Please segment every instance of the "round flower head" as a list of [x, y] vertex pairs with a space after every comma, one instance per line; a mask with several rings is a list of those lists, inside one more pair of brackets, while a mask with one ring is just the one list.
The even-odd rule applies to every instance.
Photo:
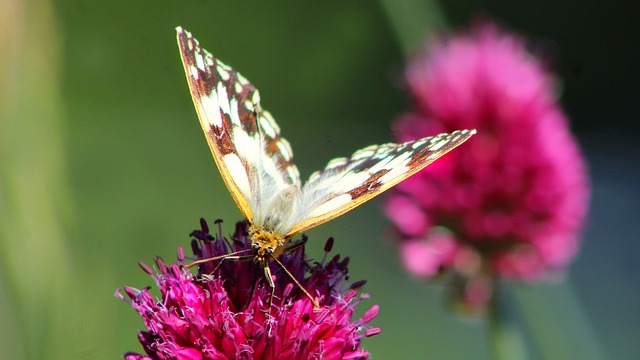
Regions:
[[[266, 285], [262, 269], [251, 261], [218, 260], [200, 264], [197, 277], [183, 268], [184, 254], [180, 248], [177, 262], [167, 266], [160, 258], [156, 259], [156, 273], [147, 265], [141, 264], [142, 268], [153, 277], [161, 293], [161, 299], [155, 299], [147, 288], [140, 290], [128, 287], [124, 288], [129, 303], [142, 317], [147, 330], [139, 333], [138, 337], [147, 355], [126, 353], [124, 359], [367, 359], [370, 355], [360, 347], [361, 337], [379, 334], [379, 329], [369, 327], [369, 322], [377, 315], [378, 305], [373, 306], [360, 320], [354, 320], [354, 306], [367, 295], [358, 295], [357, 288], [365, 283], [361, 281], [350, 285], [346, 283], [348, 258], [341, 260], [339, 255], [311, 264], [306, 261], [302, 247], [280, 257], [282, 263], [303, 287], [319, 300], [320, 308], [314, 308], [313, 301], [306, 296], [282, 269], [271, 264], [276, 286], [273, 301], [269, 307], [271, 291]], [[251, 243], [247, 235], [247, 225], [243, 222], [237, 224], [235, 233], [229, 242], [219, 234], [215, 239], [209, 232], [206, 222], [201, 220], [201, 230], [194, 231], [192, 246], [197, 259], [219, 256], [235, 251], [250, 249]], [[329, 253], [333, 240], [329, 239], [325, 250]], [[119, 290], [116, 296], [126, 299]]]
[[538, 279], [541, 275], [563, 268], [576, 251], [579, 232], [588, 206], [589, 191], [585, 165], [575, 141], [570, 134], [565, 116], [557, 103], [553, 77], [545, 71], [540, 61], [527, 52], [523, 39], [501, 32], [491, 25], [476, 27], [472, 32], [437, 41], [428, 50], [427, 55], [416, 59], [408, 68], [406, 78], [415, 106], [414, 111], [401, 117], [395, 124], [398, 141], [405, 141], [460, 128], [476, 128], [478, 134], [462, 147], [396, 187], [386, 201], [385, 210], [401, 237], [401, 253], [408, 270], [420, 277], [430, 277], [450, 268], [466, 279], [463, 298], [468, 305], [481, 307], [490, 296], [486, 280], [499, 276], [530, 280]]

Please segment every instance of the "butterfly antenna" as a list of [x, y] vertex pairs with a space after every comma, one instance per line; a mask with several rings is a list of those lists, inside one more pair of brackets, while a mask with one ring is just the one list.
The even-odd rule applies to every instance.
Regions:
[[253, 249], [246, 249], [226, 254], [208, 258], [200, 259], [183, 266], [188, 269], [197, 265], [204, 263], [221, 259], [226, 260], [234, 260], [241, 261], [246, 259], [244, 258], [253, 258], [253, 255], [249, 256], [239, 256], [237, 255], [251, 251]]
[[[319, 304], [316, 299], [312, 297], [312, 296], [293, 275], [277, 258], [272, 256], [272, 258], [284, 271], [312, 302], [314, 308], [319, 308]], [[272, 291], [272, 297], [273, 295], [273, 289]], [[271, 283], [273, 283], [272, 280]]]

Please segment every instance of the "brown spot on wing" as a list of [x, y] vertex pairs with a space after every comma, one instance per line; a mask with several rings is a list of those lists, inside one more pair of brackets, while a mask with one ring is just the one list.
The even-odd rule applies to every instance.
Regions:
[[356, 199], [365, 193], [376, 189], [383, 185], [379, 179], [390, 171], [390, 169], [384, 169], [379, 171], [374, 174], [364, 183], [360, 186], [348, 192], [352, 199]]
[[[422, 144], [416, 149], [414, 154], [406, 166], [413, 168], [422, 166], [426, 162], [430, 163], [459, 145], [464, 142], [475, 133], [475, 130], [472, 131], [468, 130], [457, 130], [449, 134], [442, 134], [432, 137], [429, 141]], [[441, 146], [436, 150], [431, 149], [435, 143], [439, 143], [441, 142], [445, 142], [445, 144]]]

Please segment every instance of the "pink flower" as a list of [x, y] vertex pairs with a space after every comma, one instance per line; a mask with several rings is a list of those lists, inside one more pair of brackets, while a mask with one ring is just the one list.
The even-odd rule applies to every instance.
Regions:
[[[179, 249], [179, 260], [168, 266], [160, 259], [156, 259], [156, 274], [147, 264], [141, 264], [142, 269], [152, 275], [161, 293], [161, 299], [154, 298], [147, 287], [141, 290], [128, 287], [124, 288], [129, 303], [142, 317], [147, 330], [139, 333], [138, 337], [147, 355], [128, 353], [123, 356], [126, 360], [144, 359], [367, 359], [370, 354], [360, 347], [361, 338], [379, 333], [379, 328], [370, 328], [369, 323], [378, 314], [378, 306], [374, 305], [360, 320], [354, 320], [355, 305], [368, 295], [358, 295], [357, 288], [363, 285], [363, 280], [350, 285], [346, 283], [348, 258], [341, 260], [339, 255], [311, 264], [304, 259], [303, 246], [280, 257], [281, 261], [303, 286], [319, 299], [320, 307], [314, 309], [313, 302], [300, 291], [282, 269], [272, 264], [272, 271], [276, 276], [276, 293], [270, 310], [268, 304], [270, 294], [261, 268], [250, 261], [212, 261], [200, 265], [198, 275], [194, 276], [183, 267], [184, 253]], [[225, 239], [219, 234], [215, 239], [210, 235], [206, 222], [201, 220], [202, 230], [193, 231], [192, 247], [198, 259], [226, 254], [251, 247], [245, 222], [238, 223], [231, 241]], [[329, 253], [333, 240], [329, 239], [324, 249]], [[126, 299], [119, 289], [115, 296]]]
[[500, 32], [493, 25], [477, 27], [472, 33], [439, 40], [429, 47], [428, 55], [417, 59], [407, 68], [406, 79], [415, 104], [414, 111], [401, 117], [395, 124], [398, 141], [404, 141], [462, 128], [475, 128], [479, 132], [463, 149], [453, 152], [395, 188], [386, 200], [385, 210], [401, 238], [401, 253], [408, 270], [420, 277], [430, 277], [448, 268], [463, 275], [478, 296], [466, 294], [477, 299], [487, 297], [480, 283], [496, 276], [533, 280], [564, 267], [577, 250], [579, 233], [588, 207], [589, 189], [585, 165], [575, 141], [569, 131], [566, 118], [557, 102], [554, 79], [543, 67], [540, 61], [527, 51], [523, 39]]

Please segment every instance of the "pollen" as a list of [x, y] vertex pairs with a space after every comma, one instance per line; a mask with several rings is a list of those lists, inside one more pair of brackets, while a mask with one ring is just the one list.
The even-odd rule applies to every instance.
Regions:
[[249, 230], [249, 236], [254, 247], [257, 248], [257, 258], [265, 258], [268, 254], [277, 258], [282, 253], [287, 242], [282, 234], [275, 231], [266, 229], [262, 227], [257, 227], [251, 226]]

